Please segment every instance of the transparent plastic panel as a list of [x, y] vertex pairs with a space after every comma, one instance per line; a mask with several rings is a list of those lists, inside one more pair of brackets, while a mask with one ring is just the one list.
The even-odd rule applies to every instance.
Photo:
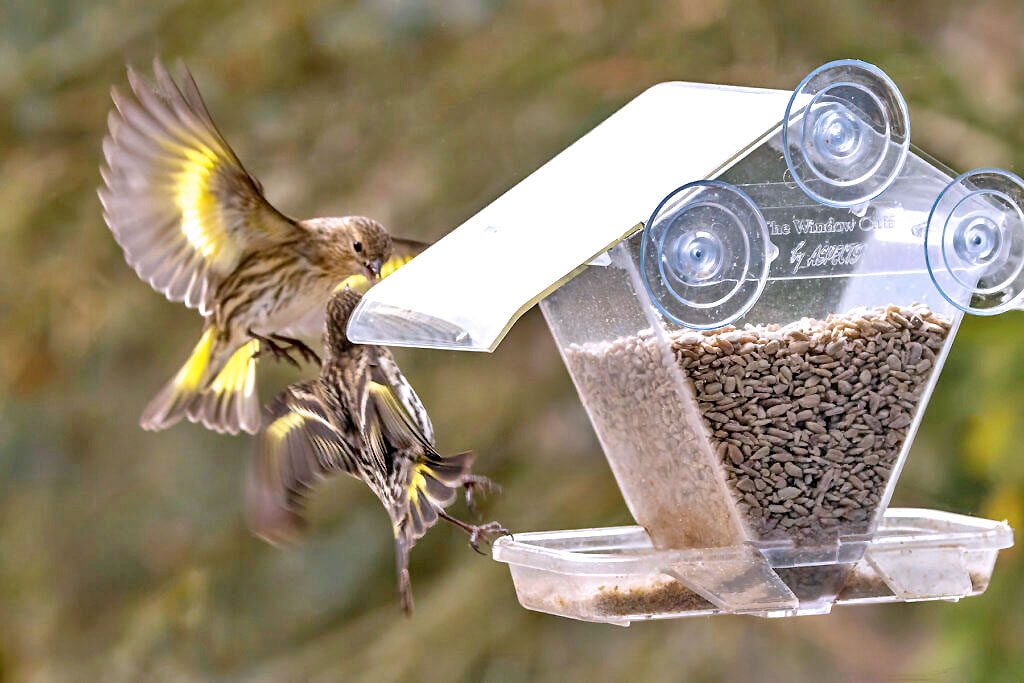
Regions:
[[936, 548], [932, 547], [908, 551], [904, 549], [873, 549], [867, 553], [866, 558], [894, 595], [904, 600], [913, 600], [943, 598], [957, 598], [970, 594], [974, 589], [967, 563], [967, 553], [959, 548]]
[[[805, 565], [799, 548], [789, 555], [777, 551], [769, 561], [758, 559], [749, 546], [685, 550], [657, 550], [641, 527], [627, 527], [524, 533], [496, 540], [493, 549], [494, 559], [509, 565], [520, 602], [525, 607], [566, 617], [624, 625], [636, 620], [737, 613], [771, 617], [826, 613], [836, 604], [878, 603], [928, 599], [957, 599], [981, 593], [988, 586], [999, 550], [1013, 546], [1013, 533], [1006, 523], [928, 510], [892, 509], [886, 514], [873, 538], [867, 542], [867, 556], [855, 565], [845, 561]], [[796, 595], [796, 608], [774, 609], [773, 591], [777, 596]], [[875, 568], [881, 556], [882, 572]]]
[[[749, 538], [769, 548], [782, 544], [811, 547], [813, 555], [872, 533], [888, 501], [962, 313], [935, 288], [924, 257], [924, 234], [933, 202], [951, 180], [949, 172], [911, 153], [884, 195], [854, 209], [824, 205], [810, 198], [796, 183], [771, 180], [786, 177], [781, 135], [777, 133], [721, 175], [718, 183], [697, 183], [657, 209], [643, 234], [623, 244], [657, 311], [651, 327], [682, 372], [683, 417], [698, 419], [685, 428], [706, 438], [730, 493], [726, 503], [739, 514]], [[693, 256], [714, 253], [707, 238], [693, 249], [694, 235], [718, 235], [719, 267], [711, 277], [703, 277], [705, 263]], [[972, 293], [965, 290], [958, 302], [969, 303]], [[742, 221], [747, 221], [746, 241], [740, 238]], [[628, 338], [611, 341], [612, 345], [630, 345]], [[761, 291], [751, 302], [748, 291]], [[726, 310], [724, 321], [713, 317]], [[681, 243], [691, 250], [680, 255]]]
[[565, 617], [627, 626], [631, 621], [707, 615], [718, 612], [717, 606], [667, 574], [635, 575], [613, 574], [572, 577], [533, 568], [509, 564], [520, 603], [524, 608]]
[[773, 616], [790, 616], [796, 613], [800, 602], [783, 580], [772, 568], [761, 554], [751, 548], [742, 548], [740, 552], [728, 557], [717, 557], [713, 555], [701, 562], [685, 561], [676, 563], [665, 568], [665, 572], [724, 612], [740, 614], [745, 613], [769, 614]]
[[[719, 182], [688, 185], [659, 206], [647, 228], [610, 251], [611, 266], [591, 266], [548, 298], [543, 308], [631, 511], [660, 547], [718, 546], [739, 534], [769, 551], [800, 547], [808, 565], [823, 557], [855, 563], [886, 506], [963, 312], [935, 288], [924, 257], [925, 230], [934, 200], [952, 180], [949, 172], [913, 152], [883, 195], [854, 209], [821, 205], [787, 178], [779, 131], [723, 172]], [[973, 293], [964, 290], [960, 303], [968, 303]], [[833, 571], [836, 591], [844, 578]], [[720, 313], [734, 322], [721, 327]]]
[[789, 92], [684, 83], [665, 83], [649, 89], [365, 295], [347, 327], [349, 337], [357, 342], [481, 351], [492, 350], [520, 315], [597, 255], [609, 249], [643, 220], [647, 212], [684, 178], [705, 178], [777, 124]]
[[[804, 565], [789, 567], [781, 567], [776, 570], [780, 580], [791, 589], [799, 604], [799, 613], [805, 615], [829, 613], [854, 566], [851, 562], [850, 563]], [[764, 616], [788, 616], [770, 614]]]
[[[924, 253], [925, 235], [933, 205], [952, 180], [951, 172], [918, 154], [911, 154], [885, 195], [854, 209], [832, 207], [809, 198], [795, 183], [782, 181], [789, 173], [779, 154], [783, 143], [777, 132], [713, 181], [693, 183], [671, 194], [655, 209], [644, 230], [640, 264], [645, 286], [659, 312], [675, 324], [696, 329], [714, 329], [739, 320], [768, 322], [826, 315], [836, 310], [896, 301], [909, 286], [921, 304], [951, 312], [970, 304], [973, 292], [967, 288], [949, 291], [948, 298], [935, 287]], [[725, 253], [714, 276], [706, 277], [692, 255]], [[719, 251], [691, 247], [686, 260], [677, 245], [690, 244], [692, 234], [710, 234]], [[718, 212], [710, 215], [704, 207], [711, 204]]]
[[647, 529], [661, 547], [709, 547], [735, 544], [746, 537], [726, 490], [717, 456], [711, 452], [709, 439], [678, 368], [650, 325], [649, 308], [637, 289], [640, 285], [625, 245], [613, 249], [607, 266], [591, 266], [544, 300], [541, 307], [604, 450], [626, 502], [635, 519]]

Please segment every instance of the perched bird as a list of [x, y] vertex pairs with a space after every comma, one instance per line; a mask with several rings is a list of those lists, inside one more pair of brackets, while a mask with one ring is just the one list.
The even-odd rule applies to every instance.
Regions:
[[204, 319], [203, 334], [185, 364], [145, 409], [140, 423], [145, 429], [162, 430], [185, 417], [220, 432], [256, 431], [259, 426], [259, 401], [255, 386], [255, 363], [262, 347], [278, 356], [295, 350], [311, 361], [317, 355], [298, 338], [321, 334], [326, 300], [339, 284], [349, 278], [371, 282], [409, 260], [427, 245], [393, 238], [376, 220], [355, 216], [293, 220], [278, 211], [265, 200], [261, 185], [245, 169], [217, 129], [188, 70], [180, 63], [177, 83], [158, 60], [154, 60], [155, 87], [128, 68], [132, 97], [112, 88], [115, 107], [109, 114], [99, 195], [107, 224], [136, 274], [169, 299], [198, 310]]
[[440, 517], [468, 532], [473, 549], [493, 535], [509, 533], [496, 522], [477, 526], [455, 519], [444, 509], [454, 501], [456, 490], [463, 487], [471, 510], [474, 495], [493, 486], [488, 479], [469, 473], [474, 456], [470, 451], [446, 458], [435, 451], [433, 429], [425, 408], [385, 347], [351, 344], [345, 332], [349, 317], [361, 295], [346, 286], [329, 299], [324, 343], [324, 360], [319, 379], [289, 386], [268, 405], [257, 441], [247, 489], [248, 520], [255, 534], [274, 544], [294, 539], [303, 528], [306, 496], [319, 480], [342, 472], [365, 482], [386, 508], [391, 520], [395, 539], [399, 589], [405, 613], [411, 613], [412, 600], [408, 566], [412, 546]]

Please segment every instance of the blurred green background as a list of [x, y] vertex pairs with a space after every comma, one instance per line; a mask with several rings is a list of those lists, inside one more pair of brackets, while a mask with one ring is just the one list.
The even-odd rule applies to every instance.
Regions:
[[[200, 330], [195, 314], [164, 300], [135, 278], [103, 223], [95, 193], [110, 84], [123, 84], [126, 60], [145, 67], [153, 55], [187, 59], [224, 134], [276, 205], [293, 216], [368, 213], [404, 235], [431, 240], [446, 233], [652, 83], [672, 79], [790, 88], [811, 68], [836, 57], [857, 57], [879, 64], [896, 80], [910, 104], [916, 143], [959, 171], [982, 165], [1024, 169], [1024, 8], [1018, 2], [903, 2], [783, 3], [716, 0], [629, 2], [438, 0], [353, 2], [181, 0], [156, 4], [7, 0], [0, 4], [0, 630], [0, 681], [171, 680], [524, 680], [1019, 681], [1024, 677], [1024, 558], [1018, 549], [1002, 553], [988, 594], [961, 602], [837, 609], [831, 616], [774, 621], [729, 617], [615, 627], [572, 622], [520, 609], [505, 567], [472, 553], [457, 530], [437, 527], [413, 553], [414, 619], [402, 619], [395, 593], [388, 518], [368, 491], [349, 479], [330, 484], [315, 501], [309, 541], [286, 553], [251, 538], [241, 516], [241, 491], [249, 441], [214, 435], [187, 423], [158, 434], [142, 433], [136, 422], [144, 403], [177, 368]], [[571, 528], [629, 523], [628, 514], [542, 320], [533, 310], [492, 356], [404, 350], [399, 359], [431, 411], [444, 448], [478, 450], [478, 469], [505, 486], [484, 511], [515, 530]], [[965, 321], [895, 497], [896, 503], [978, 514], [1024, 526], [1024, 313]], [[297, 374], [278, 368], [262, 385], [264, 398]]]

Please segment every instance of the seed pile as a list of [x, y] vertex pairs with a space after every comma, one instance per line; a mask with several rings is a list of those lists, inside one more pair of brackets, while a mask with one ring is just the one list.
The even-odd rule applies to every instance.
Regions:
[[[659, 615], [682, 612], [710, 612], [718, 610], [714, 605], [676, 580], [655, 578], [621, 584], [602, 585], [579, 593], [558, 583], [530, 586], [529, 590], [520, 593], [520, 599], [531, 608], [563, 614], [606, 617], [640, 615]], [[884, 581], [865, 560], [851, 570], [843, 565], [801, 567], [776, 570], [787, 586], [801, 601], [807, 603], [823, 598], [840, 602], [892, 597], [893, 593]], [[982, 593], [987, 587], [989, 578], [986, 572], [978, 568], [971, 568], [972, 593]]]
[[701, 418], [692, 400], [682, 399], [672, 378], [672, 360], [651, 337], [629, 336], [612, 341], [569, 345], [565, 350], [565, 359], [580, 390], [624, 497], [636, 521], [647, 529], [655, 546], [665, 548], [706, 547], [731, 545], [743, 541], [739, 518], [731, 512], [724, 482], [702, 435]]
[[806, 319], [785, 327], [771, 325], [698, 334], [680, 333], [672, 342], [676, 359], [693, 383], [700, 412], [751, 531], [758, 539], [794, 538], [799, 541], [867, 531], [916, 413], [917, 405], [951, 325], [925, 307], [889, 307], [829, 316], [822, 321]]
[[[792, 539], [800, 543], [867, 531], [915, 415], [918, 402], [951, 326], [949, 322], [922, 306], [861, 309], [821, 320], [805, 319], [785, 326], [771, 325], [727, 328], [701, 333], [683, 330], [670, 337], [671, 350], [696, 400], [679, 396], [677, 380], [667, 371], [656, 340], [644, 333], [607, 342], [571, 345], [563, 351], [635, 518], [648, 530], [657, 547], [697, 547], [738, 543], [740, 521], [726, 503], [725, 479], [749, 532], [759, 540]], [[707, 463], [713, 458], [721, 461], [724, 478]]]
[[683, 612], [715, 609], [714, 605], [679, 582], [672, 580], [647, 587], [634, 587], [623, 589], [616, 586], [610, 587], [601, 587], [593, 603], [593, 608], [598, 614], [610, 616], [616, 615], [665, 614], [676, 612]]
[[797, 567], [778, 568], [774, 571], [803, 605], [823, 601], [831, 601], [844, 585], [847, 577], [851, 572], [851, 566], [847, 564], [826, 564]]

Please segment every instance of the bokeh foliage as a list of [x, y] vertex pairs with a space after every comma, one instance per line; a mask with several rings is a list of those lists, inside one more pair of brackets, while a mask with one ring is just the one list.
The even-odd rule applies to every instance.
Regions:
[[[412, 555], [417, 615], [405, 621], [397, 608], [388, 522], [374, 499], [352, 481], [332, 483], [314, 503], [314, 529], [303, 547], [284, 553], [250, 538], [241, 518], [241, 483], [250, 444], [185, 425], [154, 435], [137, 428], [139, 410], [190, 349], [199, 328], [195, 315], [163, 300], [134, 277], [104, 226], [95, 194], [109, 85], [124, 82], [123, 63], [145, 65], [154, 54], [187, 59], [222, 130], [277, 206], [296, 216], [365, 212], [402, 234], [427, 239], [443, 235], [650, 84], [676, 79], [791, 88], [812, 66], [852, 55], [879, 64], [895, 78], [910, 103], [916, 143], [955, 168], [1024, 165], [1024, 8], [1013, 2], [899, 2], [791, 3], [713, 0], [629, 2], [441, 0], [367, 0], [363, 2], [180, 0], [158, 3], [5, 0], [0, 6], [0, 592], [0, 680], [624, 680], [884, 680], [1015, 681], [1024, 675], [1024, 559], [1019, 551], [1004, 552], [987, 595], [960, 603], [839, 609], [830, 617], [775, 621], [731, 617], [633, 626], [628, 630], [566, 621], [520, 610], [505, 567], [472, 554], [456, 531], [437, 528]], [[627, 513], [541, 318], [528, 314], [493, 356], [402, 351], [400, 360], [431, 410], [445, 448], [478, 450], [480, 471], [499, 479], [506, 491], [486, 511], [514, 529], [555, 529], [628, 523]], [[1024, 525], [1024, 313], [965, 321], [896, 495], [896, 503], [975, 513]], [[262, 385], [264, 396], [296, 375], [280, 369]]]

